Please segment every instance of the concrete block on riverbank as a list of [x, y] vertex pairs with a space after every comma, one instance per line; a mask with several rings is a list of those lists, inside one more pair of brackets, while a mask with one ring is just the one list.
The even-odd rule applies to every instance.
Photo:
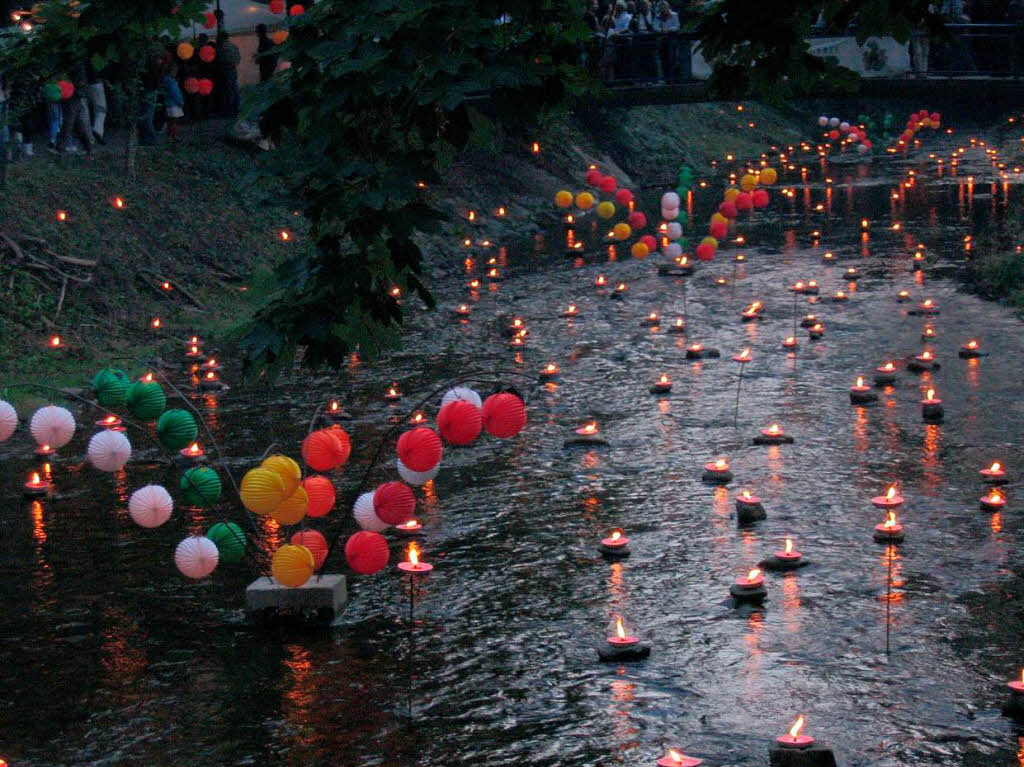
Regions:
[[339, 618], [347, 601], [346, 577], [337, 573], [313, 577], [301, 587], [291, 588], [283, 586], [269, 577], [261, 577], [251, 583], [246, 589], [245, 608], [247, 620], [262, 625], [331, 625]]

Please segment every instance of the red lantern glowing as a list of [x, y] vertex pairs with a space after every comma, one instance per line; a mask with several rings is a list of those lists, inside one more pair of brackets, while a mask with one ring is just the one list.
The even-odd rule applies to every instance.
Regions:
[[363, 575], [373, 575], [386, 567], [389, 557], [389, 551], [386, 539], [378, 533], [369, 531], [362, 531], [354, 533], [346, 542], [345, 554], [348, 565], [355, 573]]
[[307, 466], [316, 471], [329, 471], [338, 467], [347, 461], [351, 448], [347, 434], [342, 429], [328, 428], [317, 430], [309, 434], [303, 441], [301, 449], [302, 457]]
[[305, 12], [305, 7], [300, 4], [293, 4], [289, 9], [289, 15], [293, 17], [302, 16]]
[[453, 400], [443, 406], [438, 413], [437, 420], [438, 427], [445, 440], [454, 445], [464, 445], [472, 443], [479, 435], [482, 429], [483, 422], [480, 408], [476, 407], [473, 403], [463, 400]]
[[430, 427], [420, 426], [402, 434], [397, 441], [397, 454], [402, 463], [411, 470], [417, 472], [426, 472], [432, 470], [441, 460], [443, 453], [443, 449], [440, 436]]
[[216, 25], [216, 15], [212, 12], [206, 12], [204, 15], [203, 27], [206, 29], [213, 29]]
[[737, 217], [738, 206], [734, 202], [724, 201], [719, 206], [718, 211], [724, 216], [729, 219], [733, 219]]
[[706, 261], [713, 260], [715, 250], [710, 244], [702, 243], [696, 247], [696, 254], [699, 260]]
[[594, 168], [590, 168], [585, 175], [585, 180], [588, 185], [596, 186], [601, 182], [603, 175], [600, 170]]
[[733, 203], [736, 209], [748, 211], [752, 209], [753, 205], [753, 199], [751, 194], [746, 192], [741, 192], [735, 196]]
[[627, 206], [634, 201], [634, 195], [630, 190], [623, 188], [616, 191], [614, 198], [618, 205]]
[[284, 0], [270, 0], [269, 5], [269, 9], [272, 14], [278, 15], [283, 14], [285, 10], [285, 4]]
[[199, 50], [199, 58], [205, 63], [210, 63], [214, 61], [216, 57], [216, 49], [211, 45], [202, 45]]
[[632, 211], [627, 218], [627, 222], [633, 230], [638, 230], [646, 227], [647, 223], [646, 215], [640, 211]]
[[328, 551], [328, 543], [326, 539], [320, 532], [310, 529], [306, 529], [295, 533], [290, 540], [290, 544], [303, 546], [310, 551], [314, 559], [314, 569], [319, 570], [322, 566], [326, 558]]
[[206, 96], [210, 95], [213, 90], [213, 81], [208, 78], [201, 78], [198, 83], [198, 91], [199, 95]]
[[376, 490], [373, 497], [374, 509], [377, 516], [384, 522], [390, 525], [400, 525], [414, 517], [416, 501], [412, 490], [404, 483], [393, 481], [380, 485]]
[[617, 182], [615, 178], [609, 175], [610, 176], [603, 176], [598, 184], [598, 188], [603, 192], [610, 193], [616, 191], [617, 187]]
[[727, 237], [728, 231], [728, 225], [726, 222], [718, 221], [711, 222], [709, 229], [709, 234], [716, 239], [721, 240]]
[[189, 77], [184, 80], [184, 89], [187, 94], [193, 95], [199, 92], [199, 79], [193, 77]]
[[754, 207], [758, 209], [762, 209], [767, 207], [770, 200], [768, 191], [763, 189], [756, 189], [752, 194], [752, 199]]
[[527, 416], [525, 405], [521, 398], [511, 393], [505, 392], [499, 392], [488, 397], [483, 404], [481, 411], [484, 429], [491, 435], [502, 439], [514, 437], [526, 426]]
[[332, 509], [335, 503], [336, 495], [334, 486], [329, 478], [317, 474], [303, 479], [302, 484], [308, 496], [307, 515], [314, 518], [326, 516]]
[[61, 80], [57, 83], [59, 87], [62, 100], [69, 100], [75, 93], [75, 87], [70, 81]]

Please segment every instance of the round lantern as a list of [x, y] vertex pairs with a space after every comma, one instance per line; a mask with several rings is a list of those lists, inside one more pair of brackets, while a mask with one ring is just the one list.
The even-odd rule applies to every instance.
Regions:
[[199, 93], [199, 80], [194, 77], [189, 77], [184, 80], [183, 86], [186, 93], [192, 95]]
[[728, 233], [728, 225], [725, 223], [716, 221], [711, 224], [709, 228], [709, 232], [710, 236], [716, 239], [724, 239]]
[[617, 182], [615, 178], [609, 175], [602, 178], [598, 184], [598, 187], [602, 192], [609, 193], [616, 191], [617, 187]]
[[68, 100], [75, 94], [75, 86], [71, 82], [64, 80], [60, 80], [57, 84], [60, 90], [61, 98], [63, 100]]
[[648, 252], [654, 251], [657, 247], [657, 242], [656, 238], [652, 235], [648, 235], [641, 236], [639, 242], [647, 246]]
[[0, 442], [6, 441], [13, 434], [17, 427], [18, 423], [18, 418], [16, 410], [11, 404], [4, 400], [0, 400]]
[[757, 184], [757, 178], [751, 174], [744, 174], [740, 180], [740, 187], [742, 191], [750, 192]]
[[241, 527], [234, 522], [219, 522], [210, 527], [206, 534], [207, 538], [213, 542], [218, 550], [219, 561], [228, 564], [235, 564], [243, 558], [246, 547], [246, 537]]
[[614, 198], [616, 203], [623, 206], [628, 206], [628, 204], [634, 201], [634, 195], [630, 190], [622, 188], [616, 191]]
[[280, 454], [275, 454], [264, 460], [261, 464], [261, 468], [275, 472], [279, 475], [284, 485], [286, 498], [294, 492], [302, 481], [301, 467], [294, 460], [287, 456]]
[[831, 130], [828, 134], [829, 138], [834, 141], [839, 139], [840, 135], [839, 130]]
[[318, 530], [307, 529], [295, 533], [290, 539], [290, 543], [297, 546], [303, 546], [312, 554], [314, 561], [314, 570], [318, 570], [322, 567], [327, 555], [329, 546], [327, 540]]
[[709, 223], [712, 224], [717, 222], [721, 223], [728, 224], [729, 220], [720, 212], [717, 211], [711, 215]]
[[608, 219], [615, 215], [615, 205], [609, 201], [602, 201], [597, 206], [597, 215], [603, 219]]
[[766, 189], [756, 189], [753, 194], [753, 204], [755, 208], [762, 209], [768, 206], [769, 202], [769, 195]]
[[362, 575], [371, 575], [377, 573], [387, 565], [389, 557], [389, 551], [386, 539], [377, 532], [361, 531], [355, 533], [346, 540], [345, 551], [346, 561], [351, 569], [355, 572]]
[[288, 496], [284, 481], [278, 473], [270, 469], [261, 467], [249, 470], [243, 477], [240, 488], [240, 496], [243, 504], [246, 508], [254, 513], [262, 515], [271, 514]]
[[628, 223], [622, 222], [614, 224], [613, 231], [613, 238], [617, 241], [623, 241], [627, 239], [631, 236], [632, 232], [631, 228]]
[[211, 468], [203, 466], [189, 468], [180, 479], [179, 486], [183, 494], [183, 500], [187, 505], [201, 507], [211, 507], [219, 500], [222, 490], [222, 485], [218, 474]]
[[638, 259], [646, 258], [650, 252], [645, 243], [639, 241], [632, 244], [630, 251], [631, 256]]
[[594, 196], [589, 192], [584, 191], [577, 194], [575, 200], [576, 207], [582, 210], [588, 210], [594, 205]]
[[144, 421], [151, 421], [156, 420], [166, 407], [166, 395], [160, 384], [155, 381], [136, 381], [129, 388], [126, 394], [125, 403], [130, 412], [137, 418]]
[[640, 211], [632, 211], [629, 215], [627, 221], [630, 226], [635, 230], [638, 230], [646, 227], [647, 223], [646, 215]]
[[178, 58], [184, 61], [190, 60], [193, 56], [195, 52], [194, 46], [187, 42], [181, 42], [177, 47], [176, 51]]
[[213, 90], [213, 81], [207, 78], [203, 78], [198, 81], [197, 91], [200, 96], [207, 96], [211, 94]]
[[661, 207], [664, 209], [678, 209], [680, 204], [680, 198], [678, 194], [670, 191], [662, 195], [661, 202]]
[[422, 472], [413, 471], [403, 464], [400, 459], [396, 459], [396, 468], [403, 481], [414, 486], [420, 486], [424, 485], [438, 474], [440, 468], [440, 464], [435, 465], [432, 469]]
[[131, 454], [131, 444], [123, 432], [105, 429], [93, 435], [88, 443], [87, 452], [88, 459], [93, 466], [101, 471], [114, 473], [121, 470], [130, 458]]
[[339, 426], [334, 425], [327, 429], [328, 433], [336, 442], [340, 459], [340, 465], [345, 463], [349, 459], [351, 452], [351, 443], [347, 433]]
[[60, 86], [55, 82], [47, 82], [42, 89], [43, 95], [46, 100], [51, 103], [55, 103], [61, 101], [61, 93]]
[[737, 207], [733, 202], [723, 201], [719, 206], [719, 212], [728, 219], [735, 219], [737, 215]]
[[380, 520], [390, 525], [399, 525], [414, 517], [416, 501], [412, 490], [406, 485], [400, 482], [392, 481], [380, 485], [373, 494], [373, 504], [375, 513]]
[[302, 545], [284, 544], [273, 554], [271, 569], [273, 578], [282, 585], [293, 588], [303, 586], [312, 575], [314, 570], [314, 558], [312, 553]]
[[488, 397], [481, 409], [484, 429], [491, 435], [498, 438], [510, 438], [515, 436], [526, 426], [527, 416], [525, 405], [522, 399], [514, 394], [507, 392], [499, 392]]
[[829, 118], [826, 116], [819, 116], [818, 121], [818, 125], [821, 127], [826, 127], [829, 122]]
[[677, 240], [681, 238], [682, 234], [682, 226], [677, 222], [669, 222], [666, 228], [666, 236], [672, 240]]
[[745, 192], [741, 192], [736, 195], [734, 202], [737, 210], [744, 210], [748, 211], [752, 209], [753, 203], [752, 194]]
[[769, 185], [773, 185], [777, 180], [777, 173], [776, 169], [769, 167], [760, 170], [759, 179], [762, 184]]
[[187, 577], [194, 579], [201, 579], [212, 573], [219, 561], [219, 553], [216, 545], [209, 539], [203, 536], [191, 536], [182, 540], [177, 546], [174, 553], [174, 562], [180, 572]]
[[479, 394], [474, 390], [468, 387], [458, 386], [447, 391], [443, 396], [441, 402], [441, 407], [455, 400], [465, 400], [473, 404], [479, 409], [482, 405], [482, 400]]
[[199, 57], [202, 62], [207, 63], [212, 63], [216, 57], [216, 49], [211, 45], [207, 45], [200, 46], [199, 53]]
[[146, 528], [155, 528], [165, 523], [170, 517], [173, 511], [173, 501], [171, 496], [165, 488], [159, 485], [150, 484], [142, 487], [133, 492], [129, 499], [128, 508], [131, 519], [140, 526]]
[[446, 440], [452, 445], [466, 445], [472, 443], [479, 435], [482, 429], [482, 419], [480, 408], [468, 400], [453, 400], [442, 406], [437, 417], [438, 428]]
[[317, 474], [306, 478], [302, 482], [302, 486], [306, 491], [308, 500], [307, 515], [314, 518], [326, 516], [333, 509], [336, 499], [335, 487], [329, 478]]
[[420, 426], [402, 434], [397, 441], [397, 453], [400, 460], [410, 469], [417, 472], [426, 472], [438, 465], [442, 458], [443, 450], [440, 436], [431, 428]]
[[573, 201], [573, 196], [571, 192], [567, 190], [559, 190], [555, 196], [555, 202], [558, 208], [567, 208], [571, 206]]
[[717, 250], [719, 244], [717, 239], [712, 236], [707, 236], [702, 239], [700, 244], [708, 245], [710, 247], [714, 250]]
[[40, 408], [33, 415], [29, 426], [31, 435], [39, 445], [48, 445], [53, 448], [60, 448], [67, 444], [73, 436], [75, 431], [75, 422], [71, 413], [65, 408], [51, 405]]
[[287, 497], [271, 512], [271, 516], [281, 525], [290, 525], [297, 524], [305, 517], [308, 507], [308, 495], [303, 487], [299, 486], [294, 493]]
[[302, 16], [305, 12], [305, 7], [299, 4], [293, 4], [289, 9], [289, 15], [293, 17]]
[[865, 154], [869, 151], [869, 147], [868, 146], [864, 144], [860, 144], [857, 148], [858, 153], [861, 154]]
[[118, 369], [108, 368], [100, 371], [93, 377], [92, 388], [100, 405], [107, 408], [120, 406], [124, 404], [128, 390], [132, 383], [128, 374]]
[[682, 247], [680, 243], [676, 242], [671, 242], [667, 245], [666, 245], [663, 251], [666, 256], [671, 259], [679, 258], [682, 254]]
[[191, 413], [182, 409], [168, 409], [160, 415], [156, 427], [157, 435], [161, 444], [168, 450], [180, 450], [187, 446], [197, 438], [198, 430], [195, 420]]
[[269, 5], [269, 9], [272, 14], [279, 15], [284, 13], [286, 6], [284, 0], [270, 0]]
[[839, 126], [840, 131], [845, 134], [850, 130], [850, 126], [848, 122], [842, 121]]
[[661, 208], [661, 216], [664, 220], [669, 221], [674, 221], [679, 217], [680, 213], [678, 208], [669, 209], [665, 208]]
[[723, 197], [724, 200], [730, 202], [735, 202], [736, 197], [740, 194], [740, 190], [735, 187], [730, 187], [724, 192]]
[[831, 117], [828, 121], [829, 126], [834, 128], [838, 126], [840, 122], [840, 119], [836, 117]]
[[[348, 454], [344, 452], [341, 438], [331, 434], [334, 429], [320, 429], [308, 434], [303, 441], [301, 451], [302, 457], [307, 466], [316, 471], [330, 471], [343, 464], [348, 459]], [[347, 434], [344, 439], [347, 443]], [[340, 434], [345, 434], [342, 430]]]
[[374, 492], [360, 494], [353, 506], [353, 516], [360, 527], [365, 530], [374, 531], [378, 532], [386, 529], [389, 525], [377, 516], [374, 507]]
[[933, 128], [939, 127], [941, 120], [941, 114], [937, 112], [933, 112], [930, 116], [931, 123]]
[[586, 172], [585, 177], [586, 183], [592, 186], [597, 186], [604, 176], [599, 169], [591, 168]]
[[713, 260], [715, 249], [707, 244], [701, 243], [696, 248], [695, 252], [699, 260], [706, 261]]
[[280, 45], [284, 43], [288, 38], [289, 34], [287, 30], [276, 30], [272, 35], [272, 39], [275, 44]]
[[207, 29], [213, 29], [216, 25], [216, 15], [212, 12], [206, 12], [204, 15], [203, 27]]

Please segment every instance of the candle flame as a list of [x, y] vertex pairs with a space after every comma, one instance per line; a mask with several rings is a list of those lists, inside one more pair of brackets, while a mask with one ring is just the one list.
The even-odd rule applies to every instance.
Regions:
[[188, 449], [189, 454], [194, 456], [200, 454], [201, 450], [197, 442], [193, 442]]
[[773, 423], [768, 427], [768, 431], [773, 434], [777, 434], [782, 430], [778, 425]]
[[619, 541], [622, 536], [622, 529], [613, 529], [610, 536], [612, 541]]
[[931, 359], [933, 355], [930, 351], [924, 351], [921, 356], [923, 360], [924, 359], [927, 360], [927, 359]]
[[620, 616], [616, 616], [616, 626], [615, 628], [617, 636], [621, 639], [625, 639], [627, 635], [626, 634], [623, 622]]
[[589, 434], [596, 433], [598, 429], [597, 421], [592, 421], [587, 423], [584, 427], [584, 431]]
[[991, 503], [998, 503], [1002, 501], [1003, 497], [1001, 493], [994, 487], [990, 492], [986, 500]]
[[556, 364], [550, 361], [545, 368], [545, 372], [552, 373], [556, 372], [558, 368]]
[[147, 372], [143, 377], [142, 381], [148, 383], [153, 382], [154, 378], [154, 374], [151, 372]]
[[895, 528], [897, 524], [897, 514], [893, 511], [889, 511], [883, 526], [884, 528], [889, 529]]
[[39, 450], [43, 453], [47, 453], [51, 452], [51, 448], [49, 444], [43, 444]]
[[648, 319], [653, 320], [657, 320], [659, 315], [655, 312], [651, 312], [648, 317]]
[[626, 283], [623, 282], [618, 284], [615, 289], [616, 291], [621, 292], [626, 290]]
[[695, 352], [699, 352], [703, 349], [703, 345], [699, 343], [695, 343], [690, 346], [689, 349]]
[[410, 543], [407, 549], [407, 558], [410, 563], [415, 566], [419, 564], [419, 557], [420, 551], [415, 542], [410, 542]]
[[926, 393], [926, 399], [930, 400], [934, 400], [935, 391], [933, 388], [929, 388]]
[[493, 278], [499, 276], [499, 270], [496, 268], [492, 268], [487, 274], [487, 276]]
[[575, 314], [578, 310], [575, 304], [570, 304], [567, 309], [567, 313], [570, 314]]
[[998, 462], [993, 462], [991, 465], [989, 470], [993, 472], [997, 472], [1001, 470], [1001, 464]]
[[151, 319], [151, 326], [155, 329], [160, 327], [162, 323], [161, 319], [158, 317]]
[[793, 549], [793, 542], [791, 538], [785, 538], [785, 547], [784, 551], [788, 554], [792, 553]]
[[115, 197], [113, 200], [113, 204], [115, 208], [119, 209], [123, 209], [125, 206], [125, 201], [120, 197]]
[[800, 732], [804, 725], [805, 721], [803, 715], [799, 715], [791, 728], [790, 727], [789, 733], [790, 737], [795, 741], [798, 737]]
[[858, 376], [856, 380], [855, 386], [858, 387], [863, 387], [864, 385], [864, 380], [862, 376]]
[[32, 472], [29, 484], [36, 485], [40, 484], [41, 482], [40, 476], [38, 472]]
[[475, 289], [479, 287], [481, 283], [479, 279], [474, 279], [470, 281], [469, 286], [473, 289]]
[[206, 373], [205, 378], [208, 380], [216, 380], [217, 376], [215, 372], [216, 371], [211, 370]]
[[60, 335], [55, 335], [49, 339], [50, 346], [55, 348], [60, 346], [62, 342]]
[[408, 529], [415, 529], [418, 525], [417, 519], [411, 519], [401, 525]]
[[396, 388], [393, 386], [388, 388], [387, 394], [390, 396], [397, 396], [398, 393]]
[[329, 410], [336, 413], [340, 408], [340, 403], [336, 400], [332, 400], [329, 405]]
[[683, 319], [681, 318], [677, 318], [675, 322], [675, 326], [678, 327], [683, 327], [684, 323]]
[[669, 383], [669, 380], [667, 375], [665, 374], [661, 374], [660, 379], [660, 383], [665, 384]]
[[458, 308], [459, 312], [467, 312], [470, 310], [469, 309], [468, 305], [464, 304], [460, 304]]
[[668, 751], [668, 758], [675, 762], [681, 763], [684, 757], [682, 753], [674, 749], [669, 748]]
[[886, 493], [886, 499], [891, 501], [896, 497], [897, 493], [897, 488], [896, 484], [892, 484], [888, 489]]
[[891, 362], [887, 362], [883, 365], [883, 369], [887, 371], [892, 371], [894, 368], [894, 363]]
[[761, 574], [761, 570], [757, 568], [753, 568], [755, 569], [750, 570], [746, 576], [746, 580], [753, 581], [757, 579]]
[[599, 275], [596, 279], [596, 284], [599, 286], [604, 286], [606, 283], [606, 279], [604, 275]]
[[717, 470], [724, 470], [728, 468], [728, 461], [724, 458], [720, 458], [715, 461], [714, 465]]
[[967, 348], [974, 349], [978, 347], [978, 343], [976, 340], [972, 339], [966, 344]]
[[199, 353], [199, 351], [198, 346], [194, 345], [193, 344], [190, 348], [190, 352], [189, 353], [194, 355]]

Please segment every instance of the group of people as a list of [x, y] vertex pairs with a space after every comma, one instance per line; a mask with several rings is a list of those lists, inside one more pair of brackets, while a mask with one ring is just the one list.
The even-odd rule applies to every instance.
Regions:
[[596, 66], [596, 72], [603, 80], [630, 79], [638, 81], [670, 81], [688, 74], [681, 71], [680, 47], [683, 43], [679, 34], [690, 19], [685, 10], [676, 11], [667, 0], [655, 0], [654, 4], [648, 0], [591, 0], [583, 18], [594, 34], [592, 63]]

